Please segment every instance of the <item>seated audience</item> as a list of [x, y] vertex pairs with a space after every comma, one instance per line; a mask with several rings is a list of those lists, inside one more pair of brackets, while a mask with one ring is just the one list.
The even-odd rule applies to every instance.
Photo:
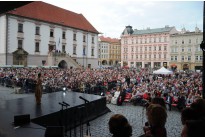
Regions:
[[117, 104], [117, 101], [119, 96], [121, 92], [121, 91], [120, 87], [118, 87], [115, 93], [114, 94], [114, 95], [111, 100], [112, 105], [113, 104]]

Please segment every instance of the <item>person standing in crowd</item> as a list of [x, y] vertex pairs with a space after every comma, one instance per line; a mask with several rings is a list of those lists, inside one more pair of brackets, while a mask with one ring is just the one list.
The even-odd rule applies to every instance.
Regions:
[[173, 100], [173, 94], [170, 92], [166, 98], [166, 102], [168, 105], [168, 110], [171, 111], [172, 104]]
[[129, 123], [127, 119], [127, 118], [120, 114], [117, 114], [113, 115], [110, 119], [108, 125], [109, 123], [109, 130], [113, 137], [131, 137], [132, 135], [132, 127]]
[[35, 94], [36, 102], [37, 104], [41, 104], [42, 90], [42, 86], [41, 73], [39, 73], [38, 76], [35, 90]]

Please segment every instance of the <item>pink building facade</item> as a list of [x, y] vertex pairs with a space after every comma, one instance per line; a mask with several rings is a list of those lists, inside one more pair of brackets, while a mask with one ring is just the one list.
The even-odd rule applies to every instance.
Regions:
[[121, 66], [137, 67], [138, 69], [139, 67], [146, 68], [159, 68], [163, 66], [168, 67], [169, 67], [170, 55], [170, 50], [169, 45], [170, 35], [179, 32], [173, 27], [166, 26], [163, 28], [159, 28], [153, 29], [147, 28], [146, 30], [142, 30], [132, 29], [132, 26], [126, 26], [121, 36]]

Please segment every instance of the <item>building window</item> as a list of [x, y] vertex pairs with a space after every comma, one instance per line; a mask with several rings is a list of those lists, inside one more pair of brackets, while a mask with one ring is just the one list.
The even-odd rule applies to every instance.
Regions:
[[161, 46], [159, 46], [159, 51], [161, 51]]
[[92, 37], [92, 44], [94, 44], [94, 37]]
[[138, 39], [136, 39], [136, 44], [138, 44]]
[[189, 44], [191, 44], [191, 39], [189, 39]]
[[154, 46], [154, 51], [156, 51], [156, 46]]
[[198, 56], [195, 56], [195, 60], [198, 61]]
[[18, 40], [18, 49], [22, 49], [23, 45], [23, 40]]
[[39, 42], [36, 42], [35, 45], [35, 52], [39, 52]]
[[181, 56], [181, 60], [184, 61], [184, 56]]
[[175, 44], [177, 44], [177, 40], [175, 40]]
[[156, 59], [156, 55], [154, 53], [154, 59]]
[[188, 56], [188, 61], [191, 61], [191, 56]]
[[92, 47], [91, 52], [91, 56], [94, 56], [94, 49]]
[[173, 55], [172, 57], [171, 55], [171, 61], [175, 60], [174, 59]]
[[145, 47], [145, 51], [147, 51], [147, 47]]
[[171, 52], [174, 52], [175, 48], [171, 48]]
[[136, 59], [138, 59], [138, 55], [136, 55]]
[[175, 56], [175, 61], [177, 61], [177, 56]]
[[134, 52], [134, 48], [133, 47], [131, 48], [132, 52]]
[[54, 37], [54, 30], [52, 29], [50, 29], [50, 37]]
[[184, 44], [184, 40], [182, 40], [182, 44]]
[[142, 59], [142, 55], [140, 55], [140, 59]]
[[65, 45], [62, 45], [62, 52], [65, 53], [66, 53], [65, 49]]
[[204, 60], [203, 59], [203, 56], [200, 56], [200, 61]]
[[73, 40], [76, 41], [76, 33], [74, 33], [73, 36]]
[[151, 55], [149, 55], [149, 59], [151, 59]]
[[161, 55], [159, 53], [159, 59], [161, 59]]
[[164, 37], [164, 42], [167, 42], [167, 37]]
[[66, 39], [66, 32], [64, 30], [62, 33], [62, 39]]
[[149, 47], [149, 51], [151, 51], [151, 47]]
[[22, 23], [18, 23], [18, 32], [24, 33], [23, 32], [23, 24]]
[[184, 52], [184, 47], [182, 47], [182, 52]]
[[35, 33], [36, 35], [40, 35], [40, 27], [38, 26], [36, 26], [36, 31], [35, 29], [36, 32]]
[[140, 47], [140, 51], [142, 51], [142, 47]]
[[161, 38], [159, 36], [159, 42], [161, 42]]
[[167, 49], [166, 45], [165, 47], [164, 45], [164, 51], [168, 50]]
[[149, 43], [151, 43], [151, 38], [149, 38]]
[[154, 43], [156, 43], [156, 38], [154, 36]]
[[86, 35], [83, 35], [83, 42], [86, 42]]
[[188, 52], [191, 52], [191, 47], [188, 47]]
[[166, 54], [164, 54], [164, 59], [166, 59]]
[[76, 55], [76, 45], [73, 45], [73, 54]]
[[133, 59], [133, 55], [131, 55], [132, 60]]

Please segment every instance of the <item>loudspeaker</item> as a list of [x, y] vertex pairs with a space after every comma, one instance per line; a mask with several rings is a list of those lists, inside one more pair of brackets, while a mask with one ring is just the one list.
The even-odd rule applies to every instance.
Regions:
[[46, 129], [45, 133], [45, 137], [64, 137], [65, 135], [64, 127], [62, 126], [47, 126]]
[[24, 114], [26, 115], [22, 115], [14, 116], [14, 125], [16, 126], [20, 126], [25, 124], [30, 123], [30, 114]]

